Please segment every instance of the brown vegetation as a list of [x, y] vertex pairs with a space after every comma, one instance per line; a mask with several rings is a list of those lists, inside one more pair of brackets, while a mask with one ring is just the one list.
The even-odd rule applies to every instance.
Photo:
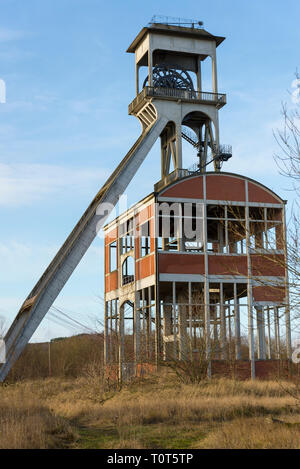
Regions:
[[169, 370], [163, 370], [160, 375], [153, 375], [143, 379], [134, 380], [121, 388], [114, 387], [106, 382], [98, 365], [94, 363], [89, 365], [81, 377], [73, 378], [50, 378], [20, 382], [0, 387], [0, 448], [57, 447], [90, 448], [300, 448], [300, 407], [295, 395], [295, 385], [291, 382], [281, 383], [274, 381], [237, 381], [226, 379], [205, 380], [197, 384], [184, 384]]

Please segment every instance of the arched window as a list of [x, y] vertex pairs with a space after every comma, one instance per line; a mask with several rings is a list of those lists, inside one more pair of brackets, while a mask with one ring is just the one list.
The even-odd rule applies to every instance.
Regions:
[[122, 267], [122, 284], [125, 285], [134, 281], [134, 260], [132, 256], [128, 256], [124, 261]]

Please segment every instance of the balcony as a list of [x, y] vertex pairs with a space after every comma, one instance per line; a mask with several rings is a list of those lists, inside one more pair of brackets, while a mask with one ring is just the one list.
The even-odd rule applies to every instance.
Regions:
[[222, 94], [218, 93], [192, 91], [183, 89], [171, 88], [154, 87], [146, 86], [129, 105], [128, 110], [129, 115], [137, 113], [147, 98], [155, 98], [187, 102], [191, 102], [199, 104], [208, 104], [216, 106], [218, 110], [226, 104], [226, 94]]

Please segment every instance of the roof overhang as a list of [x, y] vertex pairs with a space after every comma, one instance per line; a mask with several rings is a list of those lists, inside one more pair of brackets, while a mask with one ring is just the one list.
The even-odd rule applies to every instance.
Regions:
[[225, 39], [225, 37], [215, 36], [203, 29], [191, 28], [177, 26], [173, 26], [161, 24], [153, 24], [152, 26], [143, 28], [133, 41], [128, 48], [126, 52], [130, 53], [134, 53], [139, 44], [148, 33], [157, 33], [161, 34], [177, 36], [181, 37], [186, 36], [199, 39], [206, 40], [215, 41], [217, 48]]

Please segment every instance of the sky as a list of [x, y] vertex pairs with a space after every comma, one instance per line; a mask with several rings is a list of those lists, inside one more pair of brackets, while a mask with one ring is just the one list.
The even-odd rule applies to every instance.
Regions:
[[[247, 2], [243, 0], [186, 1], [172, 0], [146, 2], [113, 0], [0, 0], [0, 78], [6, 83], [6, 103], [0, 104], [0, 321], [7, 329], [21, 305], [94, 196], [140, 134], [140, 125], [137, 119], [128, 115], [128, 104], [135, 98], [134, 55], [126, 53], [126, 49], [141, 29], [155, 14], [202, 20], [207, 31], [227, 38], [217, 50], [219, 91], [227, 94], [227, 104], [220, 112], [220, 141], [233, 146], [233, 157], [222, 169], [251, 177], [268, 186], [291, 204], [293, 197], [289, 181], [280, 175], [273, 156], [280, 151], [272, 133], [282, 126], [281, 105], [286, 102], [292, 108], [292, 86], [299, 61], [300, 30], [299, 26], [300, 4], [298, 0], [254, 0]], [[103, 316], [103, 240], [98, 237], [93, 244], [56, 301], [55, 306], [88, 328], [100, 330]], [[132, 204], [153, 191], [153, 186], [160, 178], [160, 148], [157, 142], [127, 190], [128, 203]], [[48, 314], [33, 336], [32, 341], [42, 341], [89, 330]], [[194, 150], [184, 144], [184, 166], [189, 168], [196, 160]]]

